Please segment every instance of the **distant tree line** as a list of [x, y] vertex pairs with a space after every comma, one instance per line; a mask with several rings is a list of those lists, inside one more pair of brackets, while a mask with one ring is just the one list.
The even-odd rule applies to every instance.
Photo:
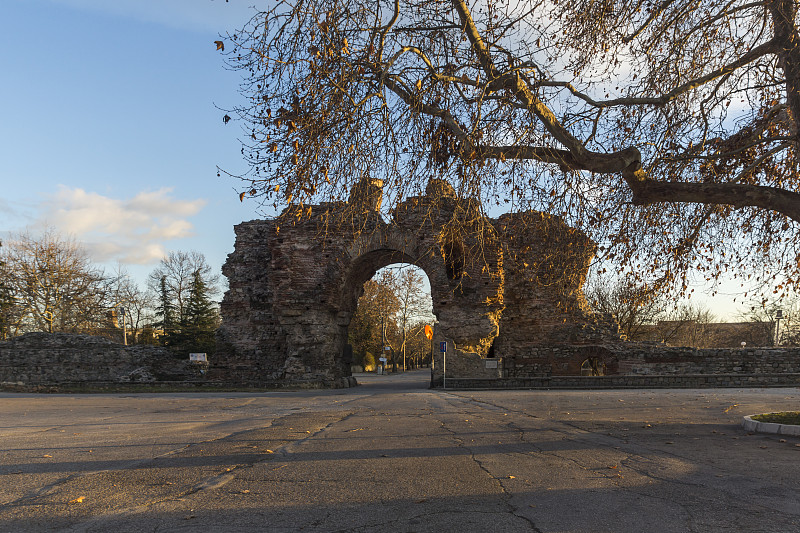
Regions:
[[[597, 312], [613, 316], [619, 325], [620, 331], [628, 340], [661, 342], [670, 346], [685, 346], [699, 348], [740, 347], [742, 342], [747, 346], [800, 346], [800, 296], [792, 293], [773, 300], [758, 297], [749, 303], [745, 311], [739, 313], [735, 322], [720, 322], [708, 308], [701, 304], [693, 304], [687, 301], [678, 302], [652, 288], [627, 278], [609, 282], [608, 278], [595, 278], [589, 282], [585, 292], [589, 304]], [[776, 318], [781, 310], [781, 320]]]
[[34, 331], [78, 333], [102, 336], [130, 343], [161, 344], [184, 356], [189, 352], [214, 352], [214, 332], [219, 324], [218, 304], [212, 299], [218, 294], [219, 276], [213, 272], [202, 254], [197, 252], [170, 252], [150, 274], [143, 290], [121, 266], [111, 273], [92, 263], [86, 250], [74, 240], [49, 229], [36, 238], [26, 231], [0, 244], [0, 338], [4, 339]]

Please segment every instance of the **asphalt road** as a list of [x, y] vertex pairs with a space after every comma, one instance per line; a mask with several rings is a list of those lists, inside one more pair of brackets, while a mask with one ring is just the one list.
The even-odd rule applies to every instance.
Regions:
[[391, 376], [360, 376], [361, 387], [345, 390], [265, 393], [49, 395], [0, 393], [0, 531], [89, 531], [108, 532], [170, 531], [515, 532], [631, 532], [800, 531], [800, 438], [746, 433], [739, 425], [742, 415], [779, 410], [800, 410], [800, 392], [797, 388], [757, 389], [593, 391], [428, 391], [428, 374], [424, 371]]

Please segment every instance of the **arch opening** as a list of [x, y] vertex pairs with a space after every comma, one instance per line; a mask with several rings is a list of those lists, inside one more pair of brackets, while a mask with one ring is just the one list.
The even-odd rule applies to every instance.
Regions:
[[370, 278], [362, 282], [345, 334], [346, 342], [343, 353], [352, 353], [352, 366], [357, 370], [369, 372], [396, 372], [421, 368], [431, 365], [430, 341], [425, 337], [424, 326], [433, 324], [435, 318], [432, 311], [433, 303], [428, 276], [423, 269], [409, 262], [394, 262], [377, 269]]
[[606, 372], [606, 364], [598, 357], [590, 357], [585, 359], [581, 365], [581, 376], [604, 376]]

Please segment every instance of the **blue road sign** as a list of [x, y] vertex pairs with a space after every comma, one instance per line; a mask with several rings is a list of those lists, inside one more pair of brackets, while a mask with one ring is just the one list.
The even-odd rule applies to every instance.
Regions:
[[447, 345], [446, 341], [442, 341], [441, 343], [440, 341], [440, 351], [442, 352], [446, 352], [447, 350]]

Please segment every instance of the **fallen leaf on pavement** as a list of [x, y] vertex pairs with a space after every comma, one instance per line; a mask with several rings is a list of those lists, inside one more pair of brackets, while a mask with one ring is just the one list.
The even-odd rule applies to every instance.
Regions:
[[85, 496], [81, 496], [77, 498], [70, 501], [69, 500], [69, 504], [74, 504], [83, 503]]

